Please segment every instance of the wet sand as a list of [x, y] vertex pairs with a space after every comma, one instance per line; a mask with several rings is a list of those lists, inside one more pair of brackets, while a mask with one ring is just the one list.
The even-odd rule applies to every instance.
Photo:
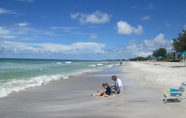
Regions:
[[[107, 118], [143, 118], [185, 118], [185, 107], [181, 104], [184, 103], [185, 105], [185, 101], [177, 103], [163, 104], [160, 100], [163, 92], [158, 89], [140, 85], [138, 80], [126, 77], [127, 73], [123, 72], [124, 66], [120, 67], [119, 66], [108, 69], [99, 72], [89, 73], [68, 79], [63, 79], [56, 81], [51, 82], [48, 84], [38, 87], [26, 89], [26, 90], [11, 94], [8, 97], [0, 98], [0, 118], [88, 118], [100, 118], [98, 117]], [[101, 84], [106, 81], [109, 85], [115, 83], [109, 78], [115, 73], [123, 82], [123, 86], [124, 86], [122, 94], [104, 98], [96, 98], [91, 96], [91, 93], [95, 93], [97, 88], [102, 89]], [[158, 84], [153, 84], [151, 81], [151, 85], [158, 86]], [[147, 84], [146, 81], [143, 82]]]

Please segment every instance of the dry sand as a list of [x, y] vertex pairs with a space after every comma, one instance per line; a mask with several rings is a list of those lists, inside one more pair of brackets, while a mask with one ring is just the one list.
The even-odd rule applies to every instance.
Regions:
[[163, 85], [164, 86], [163, 88], [159, 88], [159, 86], [158, 87], [157, 89], [162, 89], [162, 91], [166, 88], [168, 87], [166, 86], [173, 87], [178, 87], [180, 86], [182, 82], [186, 81], [186, 68], [183, 63], [177, 62], [129, 62], [128, 65], [123, 68], [123, 71], [128, 72], [131, 74], [127, 75], [128, 77], [131, 76], [131, 77], [143, 82], [140, 84], [145, 84], [145, 82], [145, 81], [142, 80], [147, 80], [146, 82], [152, 82], [158, 84], [158, 85]]
[[[58, 80], [42, 86], [28, 89], [27, 90], [12, 94], [6, 97], [0, 99], [0, 118], [88, 118], [86, 117], [93, 118], [133, 118], [185, 118], [186, 112], [185, 101], [175, 103], [171, 103], [163, 104], [160, 100], [162, 95], [162, 91], [171, 85], [167, 83], [165, 87], [163, 82], [149, 81], [146, 79], [144, 79], [147, 72], [135, 67], [134, 67], [132, 63], [128, 63], [128, 65], [120, 67], [120, 66], [115, 67], [98, 72], [90, 73], [83, 75], [64, 80], [65, 79]], [[113, 85], [113, 81], [109, 78], [115, 73], [123, 82], [123, 93], [112, 97], [102, 98], [95, 98], [90, 95], [91, 93], [96, 91], [97, 88], [102, 89], [101, 86], [103, 82], [106, 82]], [[138, 65], [143, 67], [143, 65]], [[154, 67], [154, 65], [151, 66]]]

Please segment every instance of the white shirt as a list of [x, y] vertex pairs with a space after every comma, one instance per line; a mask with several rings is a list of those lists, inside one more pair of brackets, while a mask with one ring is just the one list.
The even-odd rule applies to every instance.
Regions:
[[118, 77], [117, 80], [115, 82], [115, 91], [117, 91], [120, 86], [121, 88], [119, 92], [122, 92], [122, 87], [123, 89], [122, 82]]

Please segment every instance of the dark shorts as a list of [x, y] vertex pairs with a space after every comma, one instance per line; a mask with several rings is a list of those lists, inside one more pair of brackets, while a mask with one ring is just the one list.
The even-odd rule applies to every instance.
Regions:
[[117, 94], [120, 94], [120, 92], [117, 92]]
[[103, 96], [105, 94], [101, 93], [100, 96]]
[[115, 93], [114, 91], [115, 94], [120, 94], [120, 92]]

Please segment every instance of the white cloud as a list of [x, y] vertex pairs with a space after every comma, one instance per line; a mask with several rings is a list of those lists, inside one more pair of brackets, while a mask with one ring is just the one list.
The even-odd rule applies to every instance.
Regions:
[[150, 16], [145, 16], [140, 19], [142, 20], [150, 20]]
[[0, 9], [0, 14], [12, 13], [12, 11], [1, 8]]
[[0, 42], [0, 56], [4, 55], [16, 55], [17, 58], [19, 54], [23, 57], [30, 57], [34, 56], [38, 58], [44, 57], [49, 58], [51, 57], [54, 58], [57, 56], [61, 58], [72, 58], [79, 59], [77, 58], [86, 59], [104, 59], [108, 58], [112, 59], [121, 58], [129, 58], [138, 56], [142, 56], [145, 57], [152, 54], [153, 51], [160, 48], [165, 48], [168, 50], [172, 49], [171, 44], [172, 42], [165, 39], [164, 34], [159, 33], [156, 37], [152, 38], [154, 39], [145, 40], [142, 42], [138, 42], [135, 40], [131, 40], [128, 46], [120, 46], [115, 48], [104, 50], [104, 49], [106, 45], [102, 43], [88, 42], [79, 42], [73, 43], [69, 45], [62, 44], [46, 43], [28, 43], [14, 42], [10, 42], [6, 41]]
[[126, 22], [122, 21], [120, 21], [117, 23], [118, 33], [120, 34], [124, 34], [128, 35], [132, 33], [133, 31], [133, 29], [131, 25]]
[[[31, 51], [35, 53], [39, 53], [40, 52], [44, 53], [48, 52], [55, 53], [62, 53], [67, 52], [72, 54], [73, 52], [78, 50], [78, 54], [79, 53], [87, 52], [85, 53], [92, 52], [102, 52], [102, 48], [106, 47], [105, 46], [105, 44], [90, 42], [77, 42], [70, 45], [57, 44], [51, 43], [43, 43], [39, 44], [29, 43], [13, 42], [3, 41], [5, 42], [0, 42], [1, 45], [3, 49], [11, 52], [16, 50], [16, 52], [24, 52]], [[1, 53], [1, 49], [0, 51]]]
[[155, 39], [149, 40], [144, 40], [144, 42], [136, 42], [135, 40], [131, 40], [131, 41], [127, 47], [126, 46], [125, 52], [126, 50], [128, 54], [131, 54], [136, 57], [137, 56], [141, 56], [145, 57], [152, 54], [153, 51], [158, 49], [160, 48], [164, 48], [168, 50], [166, 51], [171, 51], [172, 45], [171, 47], [172, 41], [167, 40], [164, 38], [164, 34], [161, 34], [161, 33], [154, 38]]
[[23, 13], [19, 13], [15, 11], [11, 10], [7, 10], [3, 8], [0, 7], [0, 14], [12, 14], [22, 16], [26, 14]]
[[97, 39], [99, 36], [95, 34], [91, 34], [90, 33], [89, 38], [93, 39]]
[[137, 28], [133, 28], [134, 33], [139, 34], [137, 35], [141, 35], [143, 32], [143, 27], [139, 25], [138, 26]]
[[10, 34], [10, 30], [7, 30], [2, 27], [0, 27], [0, 38], [7, 39], [14, 39], [18, 36], [14, 36]]
[[[4, 41], [5, 42], [0, 42], [0, 44], [4, 50], [11, 52], [13, 52], [12, 54], [14, 54], [14, 51], [15, 52], [19, 52], [17, 51], [22, 52], [30, 50], [33, 50], [34, 52], [34, 48], [30, 46], [25, 44], [25, 43], [16, 42], [12, 42]], [[1, 49], [0, 51], [1, 53]]]
[[153, 41], [154, 42], [155, 41], [149, 40], [144, 40], [144, 44], [149, 47], [153, 47], [154, 45]]
[[18, 23], [18, 26], [25, 27], [23, 26], [28, 26], [28, 23], [24, 22], [20, 23]]
[[75, 19], [78, 18], [79, 22], [82, 24], [90, 23], [95, 24], [99, 24], [106, 23], [110, 21], [111, 15], [109, 15], [105, 13], [98, 11], [95, 12], [91, 14], [78, 13], [72, 14], [71, 13], [71, 18]]
[[50, 43], [45, 43], [41, 44], [28, 44], [34, 47], [36, 46], [41, 48], [36, 48], [36, 49], [44, 51], [57, 52], [71, 50], [73, 49], [69, 46], [67, 45], [54, 44]]
[[83, 49], [84, 50], [88, 50], [86, 49], [91, 50], [97, 52], [102, 52], [102, 48], [106, 47], [105, 46], [105, 44], [90, 42], [78, 42], [73, 44], [72, 43], [72, 47], [75, 47], [77, 50], [77, 48], [81, 50]]
[[152, 47], [158, 46], [162, 45], [161, 46], [168, 44], [167, 43], [166, 39], [164, 39], [164, 35], [160, 33], [158, 36], [157, 36], [152, 40], [144, 40], [144, 44], [149, 47], [151, 47], [154, 46]]
[[162, 34], [160, 33], [159, 35], [154, 38], [154, 43], [162, 45], [166, 44], [166, 40], [164, 38], [164, 34]]
[[1, 36], [2, 38], [7, 39], [14, 39], [18, 37], [16, 36], [12, 36], [5, 35]]
[[0, 35], [5, 34], [9, 34], [9, 30], [6, 30], [2, 27], [0, 27]]
[[76, 19], [79, 15], [79, 13], [73, 13], [75, 14], [70, 14], [70, 15], [72, 19]]
[[117, 22], [117, 29], [119, 34], [129, 35], [133, 33], [138, 34], [139, 35], [143, 33], [143, 27], [139, 25], [138, 26], [137, 28], [131, 26], [131, 25], [124, 21], [121, 21]]

